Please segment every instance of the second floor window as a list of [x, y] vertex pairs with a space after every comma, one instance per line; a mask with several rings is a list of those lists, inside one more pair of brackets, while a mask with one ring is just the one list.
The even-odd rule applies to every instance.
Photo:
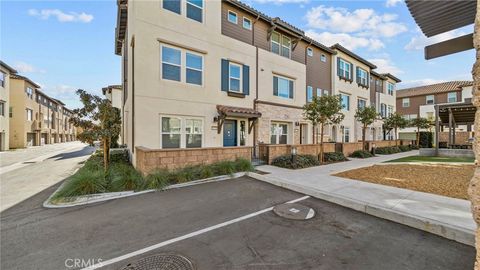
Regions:
[[277, 76], [273, 76], [273, 88], [274, 96], [278, 96], [279, 97], [293, 99], [294, 93], [294, 91], [293, 80], [292, 80], [282, 77]]
[[455, 92], [450, 92], [449, 91], [448, 96], [447, 102], [450, 103], [457, 102], [457, 93]]
[[390, 105], [388, 107], [387, 116], [389, 117], [393, 114], [394, 110], [394, 107]]
[[229, 91], [236, 92], [241, 92], [242, 86], [241, 87], [242, 79], [241, 74], [242, 66], [239, 65], [234, 63], [229, 63]]
[[402, 107], [409, 107], [410, 105], [410, 99], [408, 98], [403, 98], [402, 101]]
[[381, 103], [380, 106], [380, 115], [384, 118], [388, 117], [387, 116], [387, 105], [383, 103]]
[[312, 102], [313, 98], [313, 87], [309, 86], [307, 86], [307, 102]]
[[226, 92], [230, 92], [239, 93], [245, 95], [249, 95], [250, 77], [249, 66], [237, 62], [233, 62], [226, 59], [221, 59], [221, 90]]
[[337, 75], [341, 78], [348, 80], [352, 80], [352, 73], [351, 75], [352, 64], [340, 58], [338, 58], [338, 73]]
[[365, 70], [361, 68], [357, 67], [357, 82], [358, 84], [363, 86], [368, 87], [368, 72]]
[[28, 98], [32, 99], [33, 97], [33, 89], [29, 87], [27, 87], [25, 91], [26, 94]]
[[192, 52], [171, 47], [163, 46], [161, 52], [162, 66], [161, 66], [163, 79], [181, 82], [185, 82], [189, 84], [202, 85], [203, 83], [203, 56], [197, 53]]
[[341, 101], [341, 105], [344, 110], [349, 111], [350, 109], [350, 96], [345, 94], [340, 94]]
[[289, 37], [282, 35], [277, 32], [273, 32], [271, 38], [271, 51], [274, 53], [285, 57], [290, 58], [291, 45], [291, 41]]
[[426, 98], [426, 104], [434, 104], [434, 95], [427, 95]]
[[394, 84], [393, 84], [389, 82], [387, 82], [387, 89], [388, 95], [392, 95], [393, 97], [394, 93]]
[[366, 106], [366, 100], [362, 99], [358, 99], [358, 102], [357, 106], [358, 110], [361, 110], [365, 108]]
[[33, 111], [30, 109], [26, 109], [26, 115], [27, 121], [32, 121], [33, 117]]

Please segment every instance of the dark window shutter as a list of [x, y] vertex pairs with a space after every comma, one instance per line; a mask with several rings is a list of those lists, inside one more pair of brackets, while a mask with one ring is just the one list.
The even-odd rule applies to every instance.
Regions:
[[249, 82], [250, 84], [249, 75], [249, 66], [245, 65], [243, 65], [243, 92], [245, 95], [249, 95]]
[[274, 96], [278, 96], [278, 77], [274, 76], [273, 77], [273, 92]]
[[370, 82], [370, 73], [367, 72], [366, 81], [366, 87], [369, 88]]
[[289, 98], [293, 99], [293, 92], [294, 90], [293, 85], [293, 81], [290, 80], [289, 83]]
[[340, 58], [337, 57], [337, 74], [338, 76], [342, 76], [340, 69]]
[[222, 59], [221, 62], [221, 90], [224, 91], [228, 91], [229, 67], [229, 61], [225, 59]]
[[356, 70], [356, 82], [359, 83], [360, 83], [360, 69], [357, 65]]
[[350, 71], [349, 76], [351, 76], [347, 79], [351, 79], [349, 80], [353, 81], [353, 79], [354, 65], [350, 63], [349, 62], [350, 67]]

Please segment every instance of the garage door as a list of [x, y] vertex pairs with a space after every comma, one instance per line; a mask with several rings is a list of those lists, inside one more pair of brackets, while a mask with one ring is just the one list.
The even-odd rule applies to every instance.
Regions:
[[27, 146], [34, 146], [35, 144], [35, 133], [27, 133]]

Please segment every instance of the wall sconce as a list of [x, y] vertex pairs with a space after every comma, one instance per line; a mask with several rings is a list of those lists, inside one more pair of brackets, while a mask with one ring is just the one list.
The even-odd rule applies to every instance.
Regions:
[[296, 127], [300, 126], [300, 122], [295, 122], [295, 126], [298, 126]]
[[215, 116], [213, 119], [213, 121], [214, 123], [218, 122], [218, 116]]

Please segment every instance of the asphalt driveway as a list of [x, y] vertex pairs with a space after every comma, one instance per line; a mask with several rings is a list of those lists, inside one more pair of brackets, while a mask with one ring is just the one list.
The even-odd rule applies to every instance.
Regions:
[[[75, 259], [91, 262], [106, 261], [172, 239], [256, 212], [284, 202], [305, 196], [248, 178], [244, 178], [200, 185], [162, 192], [157, 192], [81, 207], [61, 209], [43, 209], [40, 205], [54, 189], [53, 187], [3, 212], [1, 219], [1, 269], [74, 269], [71, 262]], [[280, 217], [269, 211], [170, 244], [117, 261], [101, 269], [118, 269], [140, 258], [158, 253], [179, 254], [190, 258], [198, 269], [366, 269], [370, 270], [381, 269], [472, 269], [475, 255], [473, 248], [415, 229], [377, 218], [313, 198], [308, 198], [298, 203], [314, 208], [317, 216], [307, 221], [294, 221]]]

